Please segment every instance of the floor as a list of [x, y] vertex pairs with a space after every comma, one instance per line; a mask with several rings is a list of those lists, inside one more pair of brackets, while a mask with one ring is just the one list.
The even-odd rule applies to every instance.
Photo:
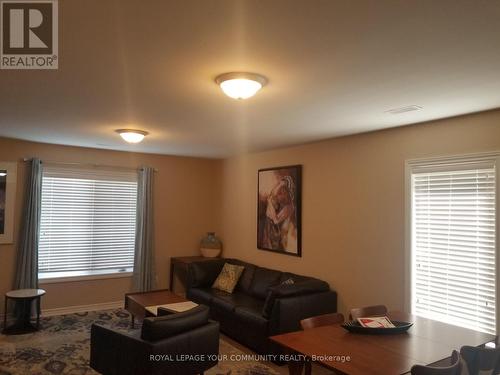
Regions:
[[[313, 363], [312, 372], [313, 375], [334, 375], [335, 373], [323, 367]], [[247, 354], [254, 354], [254, 352], [242, 345], [226, 336], [224, 336], [225, 341], [229, 342], [232, 345], [241, 351]], [[280, 366], [276, 365], [271, 362], [263, 362], [268, 366], [281, 375], [287, 375], [289, 374], [287, 366]]]
[[[42, 318], [41, 323], [42, 328], [39, 332], [23, 335], [12, 336], [0, 335], [0, 375], [98, 375], [88, 365], [90, 346], [90, 326], [95, 323], [125, 332], [130, 332], [130, 316], [128, 312], [122, 309], [116, 309], [54, 316]], [[205, 373], [209, 375], [283, 375], [288, 374], [287, 366], [279, 366], [267, 361], [257, 361], [250, 358], [242, 361], [220, 361], [218, 365]], [[221, 334], [220, 347], [220, 353], [229, 356], [255, 353], [235, 341]], [[331, 374], [331, 372], [319, 366], [314, 366], [313, 374], [322, 375]]]

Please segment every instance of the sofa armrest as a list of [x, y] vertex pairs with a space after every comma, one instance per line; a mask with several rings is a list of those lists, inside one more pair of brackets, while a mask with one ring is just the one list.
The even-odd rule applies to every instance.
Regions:
[[137, 337], [94, 324], [92, 324], [91, 331], [90, 367], [102, 374], [107, 375], [121, 375], [146, 373], [150, 367], [149, 356], [151, 352], [151, 344]]
[[210, 287], [214, 282], [217, 277], [220, 273], [226, 261], [225, 259], [219, 259], [195, 262], [189, 264], [187, 272], [187, 289], [194, 287]]
[[291, 332], [300, 330], [300, 320], [319, 315], [336, 312], [337, 310], [337, 293], [333, 290], [324, 292], [287, 297], [281, 298], [277, 298], [274, 302], [270, 317], [270, 335]]
[[324, 281], [317, 279], [312, 278], [292, 284], [281, 284], [268, 288], [268, 292], [263, 309], [262, 314], [265, 318], [270, 318], [274, 304], [276, 299], [281, 298], [293, 297], [303, 295], [312, 294], [330, 291], [329, 285]]

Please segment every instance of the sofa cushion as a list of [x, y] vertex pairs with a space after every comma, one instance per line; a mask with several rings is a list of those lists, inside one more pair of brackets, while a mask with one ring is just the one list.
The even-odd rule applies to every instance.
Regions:
[[216, 307], [223, 311], [232, 312], [234, 311], [236, 307], [245, 307], [254, 309], [256, 311], [261, 311], [264, 305], [263, 301], [255, 297], [245, 294], [241, 292], [233, 292], [235, 293], [223, 295], [220, 293], [212, 298], [212, 306]]
[[234, 311], [235, 305], [232, 299], [233, 294], [221, 291], [217, 289], [212, 289], [212, 296], [211, 307], [223, 312], [224, 313], [231, 313]]
[[217, 277], [220, 273], [225, 263], [224, 259], [220, 259], [216, 258], [218, 259], [213, 259], [195, 262], [191, 263], [188, 268], [188, 278], [187, 280], [188, 284], [188, 288], [195, 287], [204, 288], [211, 287], [213, 283]]
[[239, 280], [244, 269], [244, 267], [228, 263], [225, 263], [219, 275], [212, 286], [212, 288], [224, 291], [230, 293], [232, 293], [236, 286]]
[[188, 311], [154, 318], [145, 318], [142, 325], [141, 338], [148, 341], [155, 341], [167, 338], [193, 329], [208, 323], [209, 315], [209, 307], [202, 305], [200, 305]]
[[257, 266], [246, 262], [235, 259], [231, 259], [227, 261], [229, 263], [245, 267], [244, 270], [236, 287], [236, 290], [241, 291], [248, 294], [251, 294], [251, 288], [252, 282]]
[[265, 299], [267, 294], [267, 289], [271, 286], [279, 283], [282, 272], [261, 267], [257, 267], [255, 271], [251, 289], [253, 295], [261, 299]]
[[261, 351], [265, 350], [263, 343], [266, 342], [269, 335], [269, 322], [267, 319], [263, 318], [259, 310], [252, 307], [236, 307], [234, 314], [234, 318], [236, 327], [238, 334], [238, 341], [256, 351]]
[[274, 303], [277, 298], [283, 298], [321, 292], [329, 291], [329, 285], [325, 282], [318, 279], [310, 278], [303, 281], [294, 282], [293, 284], [288, 284], [284, 282], [276, 286], [273, 286], [269, 288], [263, 308], [262, 313], [263, 317], [268, 318], [270, 317]]
[[187, 290], [187, 297], [188, 299], [200, 304], [204, 304], [205, 305], [210, 306], [213, 296], [212, 289], [210, 288], [191, 288]]
[[268, 320], [263, 317], [260, 310], [253, 307], [237, 307], [235, 310], [235, 316], [246, 329], [247, 332], [257, 333], [266, 335], [268, 324]]

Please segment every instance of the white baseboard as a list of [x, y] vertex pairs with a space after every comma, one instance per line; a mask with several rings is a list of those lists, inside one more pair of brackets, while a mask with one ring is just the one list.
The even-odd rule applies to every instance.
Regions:
[[104, 303], [85, 305], [70, 306], [66, 307], [47, 309], [42, 309], [42, 316], [52, 316], [69, 314], [83, 312], [103, 310], [107, 310], [120, 308], [124, 308], [124, 301], [117, 301]]

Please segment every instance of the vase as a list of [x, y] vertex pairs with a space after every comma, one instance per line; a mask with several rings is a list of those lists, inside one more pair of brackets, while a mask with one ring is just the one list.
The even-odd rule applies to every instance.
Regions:
[[212, 258], [213, 257], [218, 257], [222, 250], [222, 243], [220, 239], [215, 235], [215, 232], [208, 232], [206, 236], [201, 240], [200, 245], [200, 250], [203, 256]]

